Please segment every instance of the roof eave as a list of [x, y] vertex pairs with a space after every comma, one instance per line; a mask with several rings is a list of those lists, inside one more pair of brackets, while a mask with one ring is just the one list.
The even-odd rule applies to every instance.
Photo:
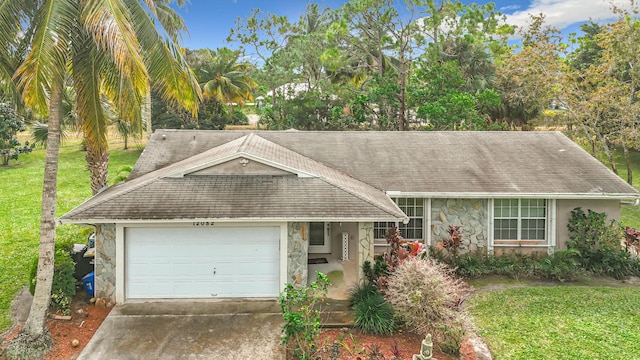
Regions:
[[186, 224], [196, 222], [213, 222], [236, 223], [276, 222], [372, 222], [383, 221], [394, 222], [396, 221], [403, 222], [408, 219], [403, 216], [397, 216], [387, 215], [389, 216], [361, 217], [263, 217], [224, 218], [187, 218], [165, 219], [121, 219], [87, 218], [67, 219], [69, 218], [59, 218], [57, 223], [64, 224], [92, 224], [115, 223], [125, 224], [174, 223], [182, 223]]
[[582, 199], [605, 200], [611, 200], [630, 201], [634, 202], [640, 198], [640, 193], [550, 193], [546, 193], [496, 192], [414, 192], [392, 191], [386, 191], [386, 194], [391, 197], [442, 198], [468, 198], [472, 199], [485, 198], [536, 198], [559, 199]]

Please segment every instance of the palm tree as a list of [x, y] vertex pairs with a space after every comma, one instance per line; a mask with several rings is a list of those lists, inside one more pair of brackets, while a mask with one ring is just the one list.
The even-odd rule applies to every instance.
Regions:
[[192, 64], [197, 73], [198, 78], [200, 82], [205, 100], [209, 99], [216, 102], [216, 113], [229, 104], [237, 104], [241, 106], [246, 102], [253, 99], [253, 90], [257, 85], [254, 80], [250, 77], [250, 72], [254, 69], [252, 64], [245, 62], [239, 62], [241, 53], [227, 48], [221, 48], [216, 51], [208, 49], [202, 49], [193, 53], [197, 60], [197, 65]]
[[[43, 187], [38, 270], [34, 299], [28, 319], [20, 335], [12, 344], [11, 349], [31, 349], [34, 358], [45, 351], [50, 343], [45, 330], [45, 316], [49, 305], [53, 273], [53, 258], [55, 238], [56, 196], [60, 123], [62, 118], [62, 101], [66, 80], [71, 82], [76, 92], [76, 108], [87, 142], [87, 158], [92, 175], [92, 190], [104, 184], [94, 172], [105, 170], [108, 159], [106, 140], [107, 117], [101, 99], [102, 95], [113, 104], [121, 117], [133, 122], [139, 120], [141, 101], [151, 82], [168, 101], [180, 104], [196, 115], [200, 94], [197, 84], [175, 44], [176, 35], [184, 26], [166, 0], [2, 0], [0, 4], [0, 54], [7, 54], [11, 48], [28, 47], [26, 55], [16, 69], [4, 69], [0, 74], [11, 74], [25, 104], [41, 115], [48, 116], [48, 132]], [[156, 24], [164, 27], [163, 31], [157, 31]], [[164, 31], [171, 36], [163, 39]]]

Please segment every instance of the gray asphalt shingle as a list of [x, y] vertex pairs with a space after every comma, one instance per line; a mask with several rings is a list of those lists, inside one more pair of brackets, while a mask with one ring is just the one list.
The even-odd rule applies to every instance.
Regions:
[[[110, 188], [63, 216], [62, 220], [96, 219], [251, 218], [339, 218], [399, 218], [403, 216], [384, 191], [416, 192], [431, 196], [505, 196], [590, 197], [630, 199], [638, 197], [638, 192], [560, 132], [337, 132], [157, 130], [137, 162], [127, 182]], [[311, 178], [288, 176], [187, 175], [192, 171], [215, 165], [223, 160], [243, 155], [264, 161], [270, 165], [310, 174]]]

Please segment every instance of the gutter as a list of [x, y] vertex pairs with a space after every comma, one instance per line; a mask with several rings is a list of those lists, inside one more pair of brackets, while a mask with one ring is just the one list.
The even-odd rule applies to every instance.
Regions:
[[180, 224], [198, 226], [193, 223], [209, 223], [213, 225], [216, 223], [222, 223], [227, 224], [236, 223], [240, 224], [245, 223], [261, 223], [284, 222], [375, 222], [380, 221], [408, 223], [408, 217], [386, 217], [364, 218], [324, 218], [302, 217], [298, 218], [290, 217], [282, 218], [201, 218], [187, 219], [183, 218], [179, 219], [84, 219], [64, 219], [60, 218], [55, 222], [59, 225], [64, 224], [88, 225], [109, 223], [128, 224]]
[[640, 194], [618, 193], [518, 193], [514, 192], [510, 193], [471, 192], [414, 192], [392, 191], [385, 191], [389, 197], [404, 197], [408, 198], [412, 197], [419, 198], [469, 198], [474, 199], [485, 198], [529, 198], [533, 199], [537, 198], [554, 199], [583, 199], [606, 200], [618, 200], [632, 202], [636, 205], [640, 204]]

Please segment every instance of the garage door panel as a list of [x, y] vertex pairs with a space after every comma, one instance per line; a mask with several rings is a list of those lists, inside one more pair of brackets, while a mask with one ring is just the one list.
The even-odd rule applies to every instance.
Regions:
[[278, 295], [279, 287], [279, 227], [243, 227], [233, 228], [222, 227], [218, 228], [125, 228], [125, 256], [126, 260], [125, 273], [125, 290], [127, 298], [198, 298], [221, 297], [274, 297]]

